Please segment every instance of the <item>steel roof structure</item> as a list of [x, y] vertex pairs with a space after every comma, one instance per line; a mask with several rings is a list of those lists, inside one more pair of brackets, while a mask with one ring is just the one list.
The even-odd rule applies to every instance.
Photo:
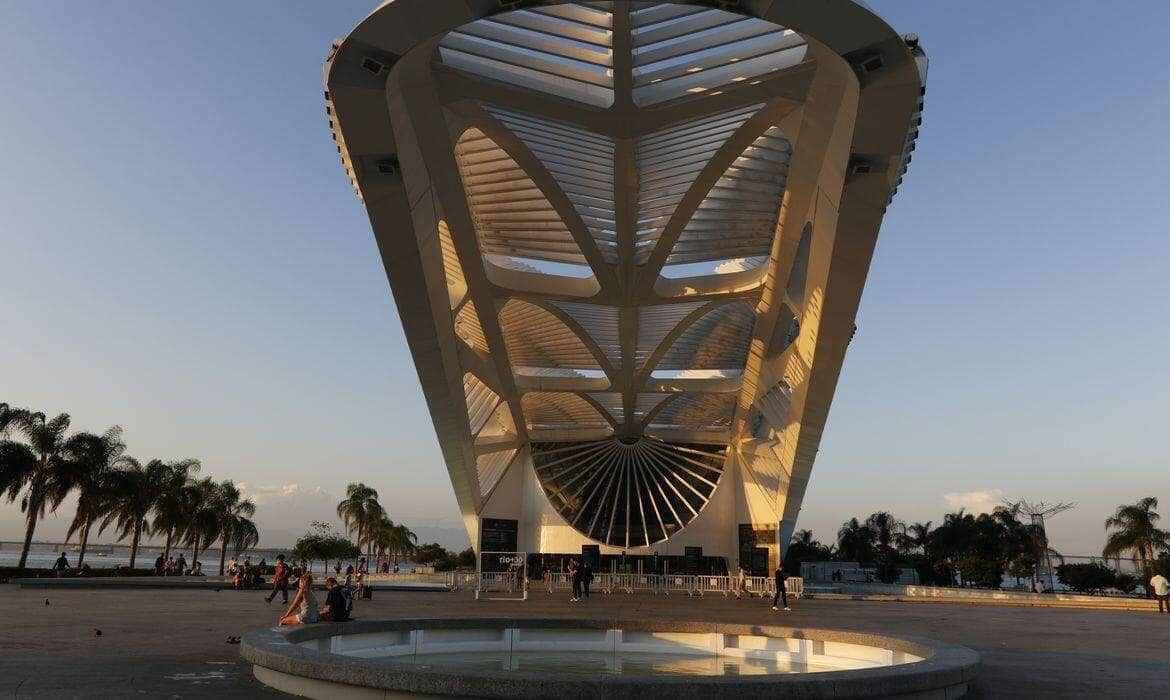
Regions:
[[370, 217], [458, 501], [474, 544], [483, 518], [515, 520], [521, 550], [569, 552], [594, 542], [606, 550], [681, 552], [682, 545], [702, 545], [710, 555], [743, 552], [743, 531], [776, 533], [759, 539], [775, 558], [793, 530], [849, 340], [882, 217], [911, 160], [925, 93], [926, 59], [914, 35], [901, 36], [862, 4], [851, 0], [725, 0], [721, 2], [532, 2], [500, 0], [394, 0], [383, 4], [333, 47], [325, 66], [326, 106], [342, 162]]

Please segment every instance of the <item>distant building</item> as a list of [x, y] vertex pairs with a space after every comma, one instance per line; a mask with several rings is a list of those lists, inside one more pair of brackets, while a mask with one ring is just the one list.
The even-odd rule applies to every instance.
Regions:
[[569, 553], [594, 544], [604, 553], [722, 556], [768, 569], [793, 531], [848, 344], [882, 217], [910, 162], [922, 111], [927, 60], [913, 35], [901, 36], [859, 1], [801, 0], [766, 3], [575, 3], [397, 0], [381, 5], [331, 51], [324, 70], [327, 108], [341, 160], [370, 217], [465, 524], [476, 548]]

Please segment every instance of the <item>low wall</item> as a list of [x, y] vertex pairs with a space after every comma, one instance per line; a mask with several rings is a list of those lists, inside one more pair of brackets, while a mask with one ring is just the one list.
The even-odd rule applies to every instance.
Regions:
[[953, 587], [935, 587], [931, 586], [844, 582], [832, 584], [846, 595], [877, 596], [892, 596], [900, 599], [981, 602], [993, 602], [1003, 604], [1069, 607], [1087, 607], [1113, 609], [1157, 610], [1156, 601], [1149, 599], [1094, 596], [1060, 593], [1032, 593]]
[[[138, 577], [68, 578], [28, 578], [14, 579], [10, 582], [24, 589], [162, 589], [233, 590], [233, 582], [227, 577], [209, 576], [199, 577], [171, 577], [143, 576]], [[451, 588], [445, 583], [432, 583], [416, 580], [410, 581], [376, 580], [366, 585], [375, 590], [388, 590], [447, 591]], [[314, 589], [324, 589], [325, 576], [315, 575]], [[271, 589], [271, 580], [264, 585], [250, 590], [255, 591], [266, 591]]]

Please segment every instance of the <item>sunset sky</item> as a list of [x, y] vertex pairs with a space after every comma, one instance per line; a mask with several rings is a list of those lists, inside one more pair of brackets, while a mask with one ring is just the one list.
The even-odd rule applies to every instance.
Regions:
[[[5, 99], [0, 118], [0, 401], [73, 417], [76, 430], [122, 425], [131, 453], [141, 459], [198, 457], [213, 477], [236, 479], [256, 501], [265, 545], [289, 544], [314, 519], [329, 519], [349, 480], [377, 487], [392, 517], [451, 547], [468, 545], [364, 209], [347, 183], [328, 130], [320, 66], [333, 39], [344, 35], [374, 6], [372, 2], [0, 3], [0, 60]], [[940, 520], [949, 509], [989, 509], [1007, 497], [1078, 502], [1049, 526], [1054, 546], [1065, 554], [1099, 554], [1104, 520], [1117, 504], [1159, 495], [1170, 517], [1170, 464], [1164, 439], [1170, 424], [1170, 234], [1169, 85], [1164, 46], [1170, 3], [1137, 0], [1106, 16], [1100, 3], [1067, 1], [957, 3], [928, 0], [869, 0], [895, 28], [918, 33], [931, 61], [925, 120], [909, 175], [886, 216], [861, 309], [798, 527], [829, 541], [845, 519], [885, 509], [908, 521]], [[0, 504], [0, 540], [22, 535], [18, 506]], [[63, 535], [64, 518], [40, 527], [38, 540]]]

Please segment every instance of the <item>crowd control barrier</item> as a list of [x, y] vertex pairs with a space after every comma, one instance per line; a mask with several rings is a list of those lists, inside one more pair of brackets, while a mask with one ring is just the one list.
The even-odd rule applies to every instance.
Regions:
[[[652, 574], [601, 573], [593, 575], [592, 590], [606, 594], [647, 592], [655, 594], [699, 596], [714, 594], [726, 596], [738, 594], [738, 578], [734, 576], [675, 574], [656, 575]], [[458, 572], [448, 574], [447, 581], [451, 590], [467, 590], [472, 589], [514, 592], [518, 589], [518, 576], [516, 572], [483, 573], [478, 575], [474, 572]], [[775, 580], [771, 577], [754, 576], [745, 578], [743, 595], [770, 598], [775, 595]], [[571, 573], [563, 572], [550, 572], [545, 574], [543, 584], [548, 593], [569, 592], [572, 587]], [[791, 577], [786, 580], [786, 594], [798, 598], [804, 597], [803, 578]]]

